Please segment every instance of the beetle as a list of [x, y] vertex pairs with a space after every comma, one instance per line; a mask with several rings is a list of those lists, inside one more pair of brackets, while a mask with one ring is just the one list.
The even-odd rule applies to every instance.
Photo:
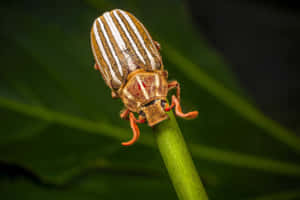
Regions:
[[[164, 67], [160, 53], [159, 54], [160, 47], [159, 43], [153, 40], [147, 30], [138, 19], [128, 12], [119, 9], [115, 9], [109, 12], [106, 12], [101, 16], [95, 19], [91, 31], [91, 46], [95, 61], [94, 68], [100, 71], [105, 82], [111, 90], [112, 98], [119, 98], [123, 101], [125, 108], [119, 116], [123, 119], [129, 119], [133, 134], [132, 140], [126, 142], [122, 142], [122, 145], [127, 146], [132, 145], [139, 138], [140, 132], [137, 123], [143, 123], [147, 121], [148, 125], [152, 127], [164, 120], [168, 118], [167, 112], [174, 108], [177, 116], [188, 119], [192, 119], [198, 116], [198, 111], [183, 113], [180, 104], [180, 84], [176, 81], [172, 81], [168, 82], [168, 74]], [[176, 96], [172, 95], [172, 102], [170, 106], [167, 102], [167, 97], [168, 91], [176, 87]], [[135, 117], [133, 113], [138, 113], [138, 118]]]

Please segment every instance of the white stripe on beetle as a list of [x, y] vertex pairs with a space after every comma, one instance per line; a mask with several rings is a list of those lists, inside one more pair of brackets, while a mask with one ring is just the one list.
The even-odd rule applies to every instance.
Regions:
[[148, 93], [147, 92], [139, 76], [140, 75], [136, 75], [136, 79], [138, 83], [139, 84], [142, 91], [146, 99], [149, 99]]
[[115, 61], [116, 61], [118, 68], [118, 69], [122, 77], [123, 75], [123, 73], [121, 65], [119, 61], [119, 59], [114, 50], [113, 47], [112, 43], [110, 41], [109, 36], [108, 36], [103, 23], [102, 22], [100, 18], [98, 18], [99, 23], [105, 38], [107, 42], [111, 52], [113, 56]]
[[125, 25], [121, 19], [120, 18], [116, 10], [113, 11], [113, 12], [118, 22], [122, 28], [125, 33], [126, 36], [130, 42], [133, 47], [135, 51], [135, 52], [144, 64], [145, 64], [145, 61], [143, 57], [139, 51], [134, 41], [128, 31]]
[[121, 50], [121, 51], [125, 51], [126, 50], [126, 46], [121, 36], [112, 19], [109, 13], [106, 13], [103, 15], [112, 33], [114, 38], [115, 38], [117, 44]]
[[124, 11], [120, 10], [121, 13], [125, 18], [128, 22], [131, 27], [138, 38], [143, 47], [147, 54], [148, 58], [149, 58], [151, 63], [152, 69], [155, 69], [155, 63], [153, 57], [147, 48], [144, 42], [144, 40], [140, 34], [137, 28], [131, 19]]
[[132, 71], [136, 69], [136, 67], [130, 56], [126, 51], [126, 45], [116, 26], [109, 13], [105, 13], [104, 16], [105, 20], [106, 20], [109, 27], [112, 33], [114, 38], [115, 38], [116, 42], [123, 54], [128, 65], [128, 68]]
[[109, 76], [108, 76], [106, 71], [103, 71], [103, 69], [100, 64], [99, 60], [96, 54], [95, 48], [93, 44], [93, 41], [91, 44], [93, 53], [95, 56], [96, 63], [99, 67], [99, 68], [105, 79], [105, 80], [109, 80]]
[[121, 82], [117, 77], [115, 73], [112, 69], [112, 67], [108, 57], [106, 53], [100, 38], [99, 35], [99, 34], [96, 21], [94, 23], [94, 33], [97, 43], [102, 54], [105, 61], [108, 66], [112, 76], [113, 80], [114, 80], [120, 83], [121, 85]]

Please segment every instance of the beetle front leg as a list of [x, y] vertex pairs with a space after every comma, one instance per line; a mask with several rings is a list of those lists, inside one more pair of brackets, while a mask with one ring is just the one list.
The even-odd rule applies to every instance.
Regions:
[[180, 103], [180, 85], [176, 80], [174, 81], [168, 82], [168, 91], [172, 89], [176, 88], [176, 95]]
[[122, 142], [122, 145], [125, 146], [129, 146], [135, 143], [138, 139], [140, 135], [140, 132], [138, 127], [136, 123], [143, 123], [144, 121], [137, 120], [132, 112], [130, 112], [129, 115], [130, 125], [132, 129], [133, 133], [133, 136], [131, 140], [127, 142]]
[[175, 105], [175, 114], [180, 117], [182, 118], [189, 119], [193, 119], [197, 117], [198, 115], [198, 111], [192, 111], [187, 113], [183, 113], [182, 110], [179, 100], [177, 99], [175, 95], [173, 95], [172, 98], [172, 103], [171, 105], [166, 107], [165, 110], [166, 111], [170, 111]]
[[192, 111], [187, 113], [183, 113], [182, 110], [179, 100], [173, 95], [172, 98], [172, 105], [174, 102], [175, 106], [175, 111], [176, 115], [182, 118], [189, 119], [193, 119], [197, 117], [198, 115], [198, 111]]

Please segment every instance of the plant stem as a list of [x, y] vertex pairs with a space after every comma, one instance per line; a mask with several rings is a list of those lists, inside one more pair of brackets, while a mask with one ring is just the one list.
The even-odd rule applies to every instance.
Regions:
[[178, 196], [180, 200], [207, 200], [208, 198], [197, 172], [180, 130], [177, 123], [173, 113], [171, 111], [169, 114], [170, 119], [163, 122], [154, 127], [154, 131], [157, 144], [160, 152], [165, 164], [174, 187]]

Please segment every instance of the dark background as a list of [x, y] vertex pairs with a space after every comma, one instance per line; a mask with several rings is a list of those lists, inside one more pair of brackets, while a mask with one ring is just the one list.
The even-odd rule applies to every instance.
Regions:
[[119, 8], [129, 11], [142, 21], [154, 39], [160, 43], [163, 61], [171, 79], [177, 79], [181, 83], [183, 111], [199, 109], [199, 118], [189, 121], [177, 120], [209, 197], [213, 200], [267, 199], [300, 200], [299, 119], [299, 40], [300, 30], [299, 9], [293, 1], [246, 1], [220, 0], [202, 1], [180, 0], [47, 0], [43, 1], [33, 0], [24, 1], [14, 0], [0, 2], [0, 41], [0, 199], [42, 199], [46, 200], [85, 199], [176, 199], [176, 194], [154, 141], [152, 129], [144, 125], [140, 126], [141, 136], [138, 142], [128, 149], [119, 144], [132, 136], [128, 121], [119, 119], [119, 113], [123, 106], [121, 101], [111, 99], [110, 92], [99, 74], [93, 68], [94, 61], [90, 47], [90, 29], [94, 19], [106, 11]]
[[214, 47], [224, 55], [243, 86], [252, 96], [260, 108], [270, 116], [293, 129], [299, 130], [300, 122], [300, 81], [299, 77], [300, 67], [299, 51], [300, 41], [300, 9], [299, 4], [294, 1], [271, 1], [243, 0], [239, 1], [235, 0], [225, 0], [197, 1], [187, 0], [194, 22]]

